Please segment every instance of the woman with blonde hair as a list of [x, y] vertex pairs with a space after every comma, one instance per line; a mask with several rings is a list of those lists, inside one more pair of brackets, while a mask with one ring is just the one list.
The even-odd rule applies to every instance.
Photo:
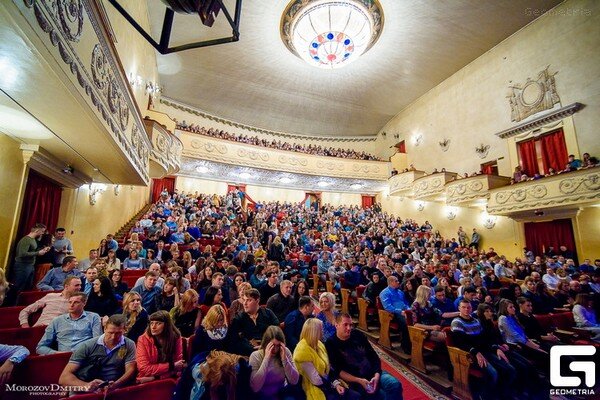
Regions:
[[141, 296], [137, 292], [129, 291], [124, 297], [122, 311], [123, 316], [126, 318], [127, 322], [125, 336], [135, 342], [143, 334], [147, 327], [149, 319], [148, 314], [141, 304]]
[[171, 309], [170, 314], [174, 322], [174, 325], [180, 330], [182, 337], [189, 337], [194, 333], [196, 318], [197, 320], [198, 311], [197, 304], [199, 296], [196, 290], [190, 289], [185, 291], [181, 297], [179, 306]]
[[182, 257], [182, 261], [183, 267], [186, 271], [190, 269], [192, 267], [193, 263], [193, 259], [191, 253], [188, 251], [184, 251]]
[[252, 369], [250, 380], [250, 384], [252, 391], [256, 394], [258, 399], [269, 399], [288, 398], [293, 396], [299, 379], [299, 374], [292, 360], [292, 354], [286, 346], [285, 335], [279, 326], [269, 326], [266, 330], [262, 337], [260, 349], [253, 352], [250, 356], [249, 363]]
[[335, 335], [336, 331], [335, 324], [336, 318], [339, 313], [335, 308], [335, 295], [329, 292], [323, 292], [319, 297], [319, 302], [320, 312], [316, 316], [323, 324], [323, 342], [325, 342], [331, 337]]
[[276, 236], [273, 240], [269, 247], [267, 256], [268, 260], [273, 261], [281, 262], [285, 260], [284, 251], [285, 247], [282, 242], [280, 237]]
[[430, 339], [437, 342], [445, 342], [446, 337], [444, 332], [441, 331], [441, 312], [436, 308], [434, 308], [429, 300], [430, 298], [431, 290], [428, 286], [422, 285], [417, 288], [416, 297], [411, 307], [413, 325], [418, 328], [424, 329], [428, 331]]
[[359, 394], [348, 389], [341, 380], [335, 380], [332, 384], [328, 378], [330, 367], [329, 360], [325, 346], [321, 341], [323, 334], [323, 324], [319, 319], [311, 318], [306, 320], [301, 331], [300, 340], [293, 353], [293, 359], [297, 369], [302, 377], [302, 387], [305, 393], [307, 400], [326, 400], [337, 398], [359, 398]]
[[226, 311], [221, 305], [217, 304], [211, 307], [202, 320], [201, 324], [196, 328], [193, 342], [192, 343], [192, 358], [203, 352], [209, 352], [213, 350], [220, 350], [225, 351], [228, 346], [228, 324]]

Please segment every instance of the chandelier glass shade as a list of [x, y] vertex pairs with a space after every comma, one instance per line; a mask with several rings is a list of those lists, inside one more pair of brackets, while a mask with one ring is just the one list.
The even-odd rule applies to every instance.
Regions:
[[294, 0], [289, 3], [284, 12], [281, 23], [281, 33], [282, 39], [290, 51], [313, 66], [330, 69], [344, 66], [355, 60], [362, 54], [371, 48], [378, 38], [381, 32], [383, 24], [383, 13], [378, 1], [374, 0]]

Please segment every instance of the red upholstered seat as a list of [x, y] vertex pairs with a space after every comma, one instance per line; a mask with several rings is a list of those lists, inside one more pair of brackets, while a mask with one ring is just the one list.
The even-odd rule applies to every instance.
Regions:
[[[147, 383], [130, 386], [118, 389], [109, 392], [104, 400], [130, 400], [145, 399], [149, 400], [160, 399], [171, 399], [175, 388], [176, 382], [171, 379], [164, 379], [162, 380], [154, 381]], [[103, 400], [105, 396], [101, 393], [95, 393], [93, 394], [83, 394], [69, 397], [68, 400]]]
[[21, 310], [25, 309], [25, 306], [17, 306], [13, 307], [4, 307], [0, 308], [0, 329], [16, 328], [20, 327], [18, 316]]
[[122, 272], [122, 276], [123, 278], [128, 277], [135, 277], [136, 279], [140, 277], [145, 275], [148, 271], [144, 269], [139, 269], [141, 270], [123, 270]]
[[126, 283], [129, 288], [132, 289], [139, 278], [139, 276], [123, 276], [122, 278], [122, 282]]
[[21, 328], [0, 329], [0, 343], [12, 345], [23, 345], [29, 350], [31, 354], [35, 354], [36, 347], [43, 335], [46, 327], [44, 326], [37, 326], [39, 327]]
[[61, 292], [60, 290], [51, 292], [47, 291], [39, 291], [24, 291], [20, 293], [17, 297], [17, 306], [26, 306], [31, 304], [45, 296], [47, 294], [52, 292], [57, 293]]
[[[13, 375], [13, 383], [19, 386], [48, 386], [57, 383], [64, 368], [70, 359], [71, 352], [62, 352], [43, 356], [29, 356], [20, 364], [15, 369]], [[27, 392], [4, 393], [7, 399], [38, 399], [42, 397], [49, 400], [57, 399], [61, 397], [61, 392], [51, 393], [41, 396]]]

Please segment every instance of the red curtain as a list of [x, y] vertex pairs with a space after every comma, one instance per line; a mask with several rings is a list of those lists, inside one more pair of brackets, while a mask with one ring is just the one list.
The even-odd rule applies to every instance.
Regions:
[[482, 170], [483, 174], [489, 175], [493, 175], [493, 164], [485, 164], [483, 165], [482, 166]]
[[563, 130], [562, 129], [544, 136], [540, 138], [542, 146], [542, 158], [545, 170], [544, 172], [547, 173], [549, 168], [554, 168], [555, 171], [559, 171], [564, 169], [567, 162], [568, 156]]
[[551, 245], [557, 253], [560, 246], [565, 245], [568, 250], [575, 251], [575, 243], [571, 219], [561, 219], [545, 222], [529, 222], [525, 223], [525, 234], [526, 246], [537, 255], [542, 255]]
[[162, 191], [165, 187], [170, 194], [174, 192], [175, 186], [175, 177], [167, 177], [160, 179], [152, 178], [152, 203], [156, 203], [159, 199]]
[[372, 207], [375, 202], [375, 196], [367, 195], [361, 195], [362, 204], [362, 208], [368, 208]]
[[406, 145], [404, 140], [400, 142], [396, 145], [397, 151], [399, 153], [406, 153]]
[[518, 147], [520, 158], [521, 166], [525, 174], [526, 174], [530, 177], [539, 172], [536, 153], [535, 146], [535, 140], [530, 140], [518, 143]]
[[25, 191], [18, 233], [18, 237], [20, 238], [29, 233], [32, 227], [37, 223], [42, 223], [46, 225], [48, 232], [54, 232], [58, 221], [62, 190], [60, 186], [32, 170], [30, 170]]
[[241, 191], [245, 193], [246, 193], [246, 185], [238, 184], [228, 184], [227, 189], [227, 193], [234, 191], [237, 188]]

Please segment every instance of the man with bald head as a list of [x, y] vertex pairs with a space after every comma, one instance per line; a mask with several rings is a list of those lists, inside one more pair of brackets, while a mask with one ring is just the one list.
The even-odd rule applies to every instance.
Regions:
[[[148, 271], [153, 272], [159, 275], [158, 279], [156, 283], [156, 287], [160, 287], [161, 291], [164, 285], [164, 280], [161, 276], [160, 278], [161, 267], [159, 263], [152, 263], [149, 267]], [[135, 287], [139, 286], [143, 284], [145, 279], [145, 276], [141, 276], [143, 277], [138, 278], [134, 286]]]

